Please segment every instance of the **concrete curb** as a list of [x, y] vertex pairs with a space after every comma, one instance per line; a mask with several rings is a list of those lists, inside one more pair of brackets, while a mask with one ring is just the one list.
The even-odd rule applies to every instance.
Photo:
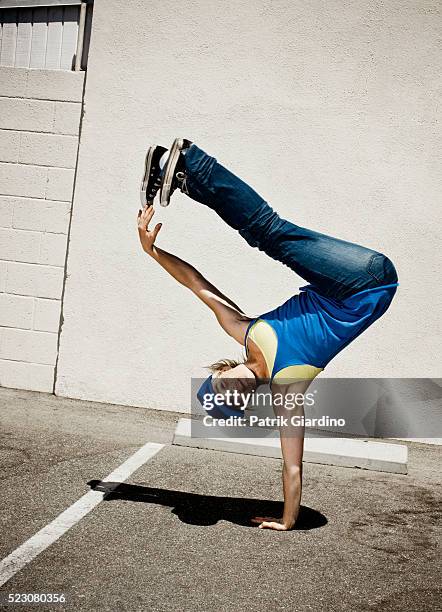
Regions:
[[[404, 445], [379, 442], [365, 441], [359, 439], [329, 437], [319, 436], [306, 438], [304, 448], [304, 462], [366, 469], [392, 473], [407, 474], [408, 447]], [[173, 440], [175, 445], [276, 458], [281, 458], [281, 451], [278, 431], [268, 429], [260, 438], [256, 438], [256, 428], [247, 427], [241, 428], [242, 437], [225, 437], [225, 428], [211, 427], [212, 436], [207, 437], [208, 428], [199, 421], [181, 418], [177, 424]]]

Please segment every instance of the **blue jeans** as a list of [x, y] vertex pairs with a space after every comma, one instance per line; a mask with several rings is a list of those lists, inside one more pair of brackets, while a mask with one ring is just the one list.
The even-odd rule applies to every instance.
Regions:
[[191, 145], [185, 155], [186, 177], [186, 192], [193, 199], [211, 208], [230, 226], [239, 232], [248, 244], [261, 250], [274, 259], [283, 263], [313, 286], [320, 294], [340, 301], [360, 291], [397, 282], [397, 275], [393, 264], [385, 255], [367, 248], [298, 226], [282, 218], [248, 185], [195, 145]]

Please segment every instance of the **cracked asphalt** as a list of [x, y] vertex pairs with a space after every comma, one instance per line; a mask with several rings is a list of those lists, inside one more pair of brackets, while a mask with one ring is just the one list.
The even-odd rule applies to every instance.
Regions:
[[[248, 521], [255, 514], [279, 514], [282, 508], [280, 460], [174, 446], [170, 445], [179, 414], [64, 399], [40, 393], [0, 389], [0, 457], [2, 485], [0, 495], [0, 555], [4, 558], [92, 488], [109, 492], [104, 501], [0, 588], [2, 602], [9, 593], [64, 593], [67, 602], [57, 605], [12, 604], [4, 609], [112, 611], [279, 611], [426, 611], [441, 610], [440, 516], [441, 447], [409, 443], [409, 475], [401, 475], [309, 464], [305, 464], [302, 517], [297, 529], [288, 533], [259, 530]], [[116, 489], [100, 481], [147, 442], [159, 442], [166, 446]]]

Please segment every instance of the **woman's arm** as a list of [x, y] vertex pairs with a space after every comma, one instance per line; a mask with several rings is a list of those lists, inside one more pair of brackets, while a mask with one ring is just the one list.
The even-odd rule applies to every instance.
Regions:
[[259, 527], [283, 531], [291, 530], [295, 525], [299, 514], [302, 490], [302, 462], [304, 443], [304, 427], [294, 425], [291, 421], [293, 416], [300, 417], [304, 415], [304, 410], [302, 405], [291, 409], [292, 401], [288, 402], [288, 395], [292, 399], [298, 394], [304, 394], [312, 381], [300, 381], [286, 385], [274, 385], [272, 389], [273, 396], [277, 393], [282, 395], [283, 401], [274, 402], [274, 411], [276, 416], [287, 420], [287, 425], [280, 425], [280, 438], [283, 461], [282, 478], [283, 482], [284, 508], [282, 518], [262, 517], [256, 517], [252, 522], [259, 523]]
[[138, 229], [140, 241], [144, 251], [156, 261], [178, 282], [189, 289], [213, 311], [221, 327], [231, 336], [240, 343], [243, 344], [246, 327], [249, 320], [238, 306], [201, 275], [199, 271], [189, 264], [176, 256], [161, 249], [154, 244], [161, 227], [158, 223], [152, 231], [148, 226], [154, 214], [153, 206], [146, 207], [138, 215]]

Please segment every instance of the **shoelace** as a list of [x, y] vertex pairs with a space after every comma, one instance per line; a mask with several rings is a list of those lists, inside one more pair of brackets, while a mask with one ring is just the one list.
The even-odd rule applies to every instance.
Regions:
[[177, 180], [180, 184], [179, 188], [180, 188], [181, 191], [187, 195], [189, 195], [189, 192], [187, 186], [187, 175], [183, 172], [178, 172], [176, 175]]
[[162, 179], [161, 175], [157, 177], [153, 184], [152, 188], [147, 196], [148, 201], [149, 200], [153, 198], [155, 196], [159, 189], [161, 185], [161, 181]]

